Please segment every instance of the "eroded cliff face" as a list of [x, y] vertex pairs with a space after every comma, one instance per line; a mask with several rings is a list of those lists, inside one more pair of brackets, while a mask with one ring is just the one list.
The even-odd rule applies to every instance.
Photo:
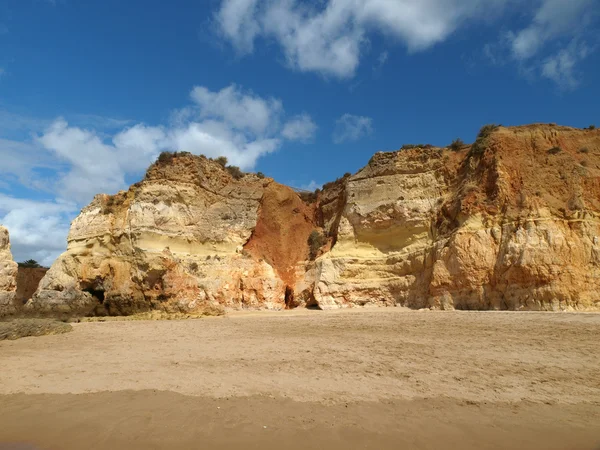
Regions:
[[[250, 174], [237, 181], [219, 164], [206, 158], [183, 153], [155, 163], [148, 171], [143, 181], [114, 196], [98, 195], [73, 222], [68, 239], [68, 249], [52, 266], [31, 301], [25, 307], [36, 313], [57, 315], [126, 315], [156, 309], [171, 313], [199, 314], [218, 311], [222, 307], [279, 309], [285, 307], [285, 287], [295, 281], [287, 274], [296, 262], [275, 254], [271, 249], [286, 242], [286, 234], [293, 223], [283, 222], [276, 227], [270, 216], [267, 224], [260, 218], [271, 209], [300, 209], [295, 227], [313, 219], [301, 209], [306, 207], [292, 190], [269, 179]], [[305, 259], [306, 237], [291, 253]], [[270, 227], [266, 242], [258, 235]], [[248, 251], [243, 246], [250, 242]]]
[[[143, 181], [114, 196], [98, 195], [72, 224], [67, 251], [53, 264], [27, 308], [37, 313], [66, 314], [128, 314], [154, 309], [170, 312], [198, 313], [219, 307], [280, 309], [285, 307], [312, 306], [323, 308], [400, 305], [412, 308], [471, 309], [586, 310], [600, 309], [600, 131], [545, 125], [489, 129], [473, 145], [453, 150], [429, 147], [375, 154], [365, 169], [327, 185], [315, 201], [305, 202], [289, 188], [249, 173], [237, 181], [220, 165], [203, 157], [181, 154], [153, 164]], [[308, 239], [313, 230], [325, 234], [315, 261], [311, 260]]]
[[18, 265], [14, 262], [10, 248], [10, 243], [8, 230], [0, 225], [0, 317], [15, 315], [19, 309], [16, 296], [16, 285]]
[[534, 125], [523, 127], [497, 128], [479, 140], [478, 145], [465, 147], [456, 152], [445, 149], [414, 149], [391, 153], [377, 153], [365, 168], [345, 181], [343, 188], [333, 187], [330, 194], [326, 189], [322, 200], [327, 228], [337, 237], [332, 251], [317, 260], [312, 288], [315, 299], [322, 308], [361, 305], [401, 305], [413, 308], [525, 310], [600, 309], [600, 133], [596, 130], [581, 130], [558, 126]]

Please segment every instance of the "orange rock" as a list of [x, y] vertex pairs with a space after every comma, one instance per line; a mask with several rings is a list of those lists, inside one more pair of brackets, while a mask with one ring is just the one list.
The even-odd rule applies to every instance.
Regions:
[[[425, 147], [375, 154], [367, 166], [355, 174], [328, 184], [308, 203], [289, 188], [250, 173], [238, 180], [218, 163], [182, 152], [151, 165], [143, 181], [114, 196], [98, 195], [73, 222], [68, 240], [68, 250], [53, 264], [27, 308], [42, 314], [129, 314], [150, 310], [197, 314], [214, 307], [279, 309], [303, 305], [330, 308], [361, 306], [404, 306], [412, 308], [471, 309], [600, 310], [600, 131], [545, 125], [530, 126], [489, 128], [476, 143], [455, 152], [446, 148]], [[315, 229], [327, 237], [312, 262], [309, 257], [308, 238]]]

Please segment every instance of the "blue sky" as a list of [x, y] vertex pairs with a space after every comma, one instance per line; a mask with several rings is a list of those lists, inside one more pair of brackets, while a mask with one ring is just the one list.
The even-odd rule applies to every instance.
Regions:
[[10, 229], [15, 259], [35, 258], [48, 264], [64, 249], [70, 220], [99, 192], [113, 193], [136, 181], [160, 151], [181, 149], [213, 156], [223, 154], [246, 170], [261, 171], [285, 184], [313, 188], [363, 166], [375, 151], [398, 149], [403, 143], [429, 143], [444, 146], [457, 137], [471, 142], [482, 124], [493, 122], [511, 125], [547, 121], [579, 127], [599, 122], [598, 103], [600, 99], [599, 0], [285, 0], [179, 0], [171, 2], [160, 0], [1, 0], [0, 5], [0, 222]]

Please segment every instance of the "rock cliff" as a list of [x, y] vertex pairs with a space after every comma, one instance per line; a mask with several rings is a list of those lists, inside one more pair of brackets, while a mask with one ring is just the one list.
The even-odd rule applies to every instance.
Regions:
[[199, 313], [219, 307], [276, 309], [299, 306], [327, 308], [359, 306], [400, 305], [412, 308], [525, 310], [600, 310], [600, 132], [544, 124], [518, 127], [484, 127], [475, 144], [440, 148], [423, 146], [376, 154], [365, 168], [328, 185], [314, 198], [304, 200], [289, 188], [251, 173], [240, 177], [207, 158], [186, 154], [164, 155], [148, 171], [143, 181], [114, 196], [98, 195], [71, 225], [67, 251], [53, 264], [27, 308], [40, 313], [65, 314], [127, 314], [153, 309], [175, 312]]
[[16, 296], [16, 284], [18, 265], [13, 260], [10, 248], [9, 234], [6, 228], [0, 226], [0, 317], [8, 316], [16, 314], [19, 309]]
[[[144, 180], [113, 196], [98, 195], [73, 222], [68, 238], [68, 249], [51, 267], [27, 308], [37, 313], [56, 315], [126, 315], [156, 309], [171, 313], [203, 314], [224, 307], [238, 307], [279, 309], [285, 306], [286, 286], [294, 285], [294, 264], [307, 258], [307, 236], [313, 228], [314, 209], [304, 204], [292, 190], [269, 179], [248, 173], [241, 178], [214, 161], [186, 153], [165, 154], [149, 168]], [[279, 220], [278, 215], [285, 216], [285, 220]]]
[[366, 167], [346, 180], [342, 188], [325, 191], [321, 201], [326, 227], [335, 240], [332, 251], [317, 260], [313, 283], [309, 288], [321, 307], [337, 307], [347, 305], [404, 305], [412, 308], [542, 310], [600, 309], [600, 133], [596, 130], [584, 130], [548, 125], [533, 125], [513, 128], [485, 127], [473, 145], [455, 149], [415, 148], [397, 152], [376, 154]]

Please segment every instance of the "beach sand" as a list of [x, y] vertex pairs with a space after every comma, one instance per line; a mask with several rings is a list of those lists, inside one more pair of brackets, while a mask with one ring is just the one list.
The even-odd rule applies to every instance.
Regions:
[[0, 450], [13, 449], [282, 449], [326, 448], [331, 449], [600, 449], [600, 314], [552, 313], [406, 311], [398, 308], [333, 311], [303, 311], [234, 313], [225, 317], [178, 321], [113, 321], [75, 324], [73, 333], [0, 342]]

